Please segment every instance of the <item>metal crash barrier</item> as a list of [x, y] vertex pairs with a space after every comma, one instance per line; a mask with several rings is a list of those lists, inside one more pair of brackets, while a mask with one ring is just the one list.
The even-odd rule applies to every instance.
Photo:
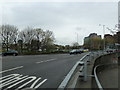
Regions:
[[92, 59], [93, 61], [93, 59], [98, 57], [104, 54], [102, 53], [104, 52], [94, 52], [96, 53], [92, 52], [90, 52], [88, 53], [81, 58], [73, 67], [67, 75], [60, 85], [59, 84], [58, 90], [65, 90], [65, 89], [70, 87], [68, 85], [71, 79], [74, 75], [76, 73], [79, 71], [79, 75], [78, 73], [77, 77], [75, 81], [71, 81], [74, 82], [73, 85], [72, 84], [70, 88], [75, 88], [78, 78], [79, 79], [86, 82], [88, 77], [88, 76], [92, 76], [93, 78], [93, 75], [88, 75], [87, 71], [87, 67], [90, 63]]

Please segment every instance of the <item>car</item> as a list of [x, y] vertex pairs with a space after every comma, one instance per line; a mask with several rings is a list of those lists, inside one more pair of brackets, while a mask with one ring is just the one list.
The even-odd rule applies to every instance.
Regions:
[[76, 50], [72, 50], [71, 52], [70, 50], [70, 56], [72, 54], [76, 54]]
[[89, 52], [89, 49], [83, 49], [83, 52]]
[[84, 52], [80, 50], [82, 49], [75, 49], [71, 51], [70, 50], [70, 55], [73, 54], [80, 54]]
[[107, 54], [108, 53], [112, 53], [116, 51], [116, 49], [106, 49]]
[[83, 49], [79, 49], [77, 50], [80, 54], [84, 52], [84, 50]]
[[9, 50], [5, 52], [2, 52], [2, 55], [5, 56], [10, 55], [17, 56], [18, 55], [18, 51], [14, 50]]

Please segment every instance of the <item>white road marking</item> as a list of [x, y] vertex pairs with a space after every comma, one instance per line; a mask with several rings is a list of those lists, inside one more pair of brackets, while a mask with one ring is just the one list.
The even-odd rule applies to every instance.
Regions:
[[32, 79], [30, 80], [24, 84], [17, 88], [22, 88], [35, 80], [37, 77], [33, 76], [31, 76], [25, 79]]
[[44, 62], [42, 61], [38, 62], [36, 62], [37, 64], [42, 63]]
[[46, 62], [51, 61], [57, 60], [55, 59], [49, 59], [51, 60], [46, 60]]
[[11, 88], [24, 81], [28, 79], [28, 76], [25, 76], [19, 79], [23, 79], [19, 81], [17, 79], [17, 83], [14, 84], [6, 88]]
[[[4, 77], [0, 78], [0, 83], [4, 83], [3, 82], [16, 77], [17, 76], [19, 76], [19, 74], [11, 74], [9, 75], [8, 75]], [[5, 79], [4, 80], [4, 78], [5, 78]]]
[[46, 79], [43, 80], [43, 81], [33, 88], [38, 88], [44, 83], [48, 80]]
[[8, 77], [12, 76], [11, 77], [19, 75], [20, 74], [11, 74], [0, 78], [0, 80], [4, 79], [4, 78]]
[[41, 80], [41, 77], [37, 78], [36, 76], [31, 76], [27, 75], [25, 76], [21, 74], [11, 74], [0, 78], [1, 80], [0, 79], [1, 84], [0, 82], [0, 88], [6, 88], [6, 89], [10, 88], [14, 88], [18, 89], [27, 87], [30, 88], [28, 87], [33, 88], [38, 88], [44, 83], [48, 80], [46, 79]]
[[38, 62], [36, 62], [37, 64], [41, 63], [48, 62], [56, 60], [57, 59], [51, 59], [47, 60]]
[[19, 67], [12, 68], [7, 70], [1, 71], [0, 74], [10, 71], [12, 71], [18, 69], [23, 68], [23, 66], [19, 66]]
[[32, 88], [36, 85], [35, 84], [42, 78], [39, 78], [29, 87]]
[[20, 75], [16, 77], [5, 82], [6, 83], [1, 83], [0, 87], [1, 86], [4, 87], [17, 82], [27, 77], [29, 76], [27, 76]]

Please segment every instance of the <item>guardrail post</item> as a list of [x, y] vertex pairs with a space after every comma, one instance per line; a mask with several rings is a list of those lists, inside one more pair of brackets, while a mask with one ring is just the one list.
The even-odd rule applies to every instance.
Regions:
[[91, 60], [91, 55], [90, 54], [86, 56], [90, 57], [87, 59], [87, 64], [90, 64]]
[[85, 61], [84, 64], [84, 81], [87, 81], [87, 61]]
[[92, 54], [91, 57], [92, 60], [95, 58], [94, 53], [95, 52], [90, 53]]
[[84, 78], [83, 79], [83, 81], [87, 81], [87, 61], [83, 62], [80, 62], [79, 65], [81, 65], [83, 69], [79, 71], [82, 72], [80, 73], [80, 77]]

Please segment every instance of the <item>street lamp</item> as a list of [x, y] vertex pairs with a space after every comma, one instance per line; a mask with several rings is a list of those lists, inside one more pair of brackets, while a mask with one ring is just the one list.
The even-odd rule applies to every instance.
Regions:
[[104, 52], [105, 50], [105, 36], [104, 38], [105, 34], [105, 25], [102, 25], [100, 24], [98, 25], [103, 27], [103, 40]]
[[78, 42], [78, 32], [77, 34], [77, 44]]
[[120, 31], [120, 24], [116, 24], [114, 30], [119, 31]]
[[76, 33], [76, 39], [78, 44], [78, 33], [76, 31], [75, 35]]
[[78, 34], [79, 33], [75, 32], [76, 36], [76, 48], [80, 47], [79, 46], [78, 39]]

